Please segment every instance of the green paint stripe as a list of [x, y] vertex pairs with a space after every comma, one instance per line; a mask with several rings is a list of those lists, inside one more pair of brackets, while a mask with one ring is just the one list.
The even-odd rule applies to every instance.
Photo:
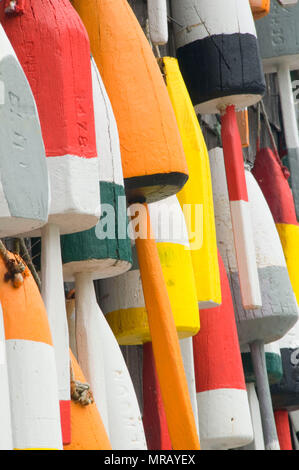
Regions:
[[[280, 382], [283, 376], [283, 373], [281, 357], [278, 354], [265, 352], [266, 359], [266, 363], [269, 381], [270, 384], [274, 384]], [[245, 377], [245, 381], [248, 383], [255, 382], [255, 376], [252, 362], [251, 358], [251, 354], [249, 353], [242, 353], [242, 359]]]

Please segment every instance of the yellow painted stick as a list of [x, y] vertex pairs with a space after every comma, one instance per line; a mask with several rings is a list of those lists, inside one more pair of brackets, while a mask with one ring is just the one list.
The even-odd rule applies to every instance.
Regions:
[[188, 387], [181, 355], [178, 337], [160, 262], [156, 243], [152, 235], [151, 224], [147, 205], [143, 204], [147, 211], [142, 210], [142, 205], [139, 214], [139, 222], [142, 227], [146, 227], [146, 237], [136, 239], [136, 246], [144, 295], [152, 341], [155, 360], [171, 441], [174, 450], [200, 450], [200, 445], [188, 390]]

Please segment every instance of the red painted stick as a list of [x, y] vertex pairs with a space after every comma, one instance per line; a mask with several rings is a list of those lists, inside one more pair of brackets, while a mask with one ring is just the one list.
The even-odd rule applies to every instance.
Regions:
[[292, 445], [290, 430], [289, 419], [288, 412], [284, 410], [279, 410], [281, 411], [276, 411], [274, 412], [277, 431], [278, 436], [281, 450], [293, 450]]

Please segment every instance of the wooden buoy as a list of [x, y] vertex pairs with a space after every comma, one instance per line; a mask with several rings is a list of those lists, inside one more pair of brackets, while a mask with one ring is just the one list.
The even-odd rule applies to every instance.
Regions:
[[0, 133], [1, 174], [0, 191], [1, 195], [0, 210], [0, 237], [13, 236], [21, 233], [25, 233], [42, 226], [47, 222], [48, 216], [49, 196], [48, 177], [45, 152], [38, 115], [34, 98], [25, 74], [9, 41], [1, 25], [0, 28], [1, 46], [0, 61], [1, 80], [0, 103], [0, 118], [1, 122]]
[[269, 14], [271, 2], [271, 0], [250, 0], [250, 5], [253, 15], [254, 19], [257, 20]]
[[42, 229], [42, 247], [41, 262], [42, 294], [49, 318], [56, 355], [61, 411], [61, 418], [64, 444], [70, 441], [70, 407], [69, 350], [60, 247], [60, 234], [77, 232], [95, 226], [100, 215], [99, 192], [97, 173], [98, 167], [94, 121], [90, 59], [90, 49], [86, 31], [81, 21], [68, 0], [48, 0], [41, 2], [26, 0], [23, 4], [22, 15], [8, 15], [3, 1], [0, 7], [0, 20], [13, 46], [26, 75], [36, 100], [46, 152], [51, 191], [51, 202], [49, 216], [49, 224]]
[[[146, 238], [136, 240], [136, 244], [144, 293], [146, 300], [156, 365], [169, 429], [174, 449], [199, 449], [199, 443], [180, 352], [179, 344], [166, 288], [155, 242], [149, 237], [148, 222], [150, 226], [147, 202], [152, 202], [172, 195], [180, 190], [188, 178], [187, 166], [175, 117], [160, 70], [149, 45], [136, 18], [126, 0], [117, 0], [112, 3], [108, 0], [93, 0], [87, 1], [74, 0], [74, 4], [82, 18], [91, 37], [91, 49], [109, 95], [118, 125], [126, 192], [130, 203], [139, 203], [138, 207], [142, 213], [140, 223], [146, 234]], [[169, 379], [172, 381], [173, 396], [169, 399], [168, 388]], [[115, 60], [117, 56], [117, 73], [115, 73]], [[179, 430], [184, 429], [184, 436]]]
[[[129, 202], [146, 199], [148, 203], [178, 192], [187, 180], [188, 170], [174, 114], [160, 70], [146, 38], [135, 16], [126, 0], [72, 0], [73, 4], [82, 18], [90, 37], [91, 50], [102, 77], [113, 108], [118, 126], [126, 191]], [[117, 73], [115, 68], [117, 60]]]
[[208, 153], [199, 123], [177, 62], [176, 58], [164, 57], [161, 61], [168, 91], [175, 114], [182, 140], [189, 171], [189, 179], [184, 187], [177, 195], [185, 216], [188, 231], [193, 268], [196, 284], [197, 295], [199, 308], [209, 308], [221, 304], [221, 295], [214, 212], [212, 188]]
[[2, 307], [0, 303], [0, 375], [1, 391], [0, 414], [1, 418], [0, 431], [0, 450], [12, 450], [13, 448], [12, 431], [11, 418], [10, 395], [8, 378], [7, 361], [4, 326]]
[[[146, 447], [139, 408], [133, 386], [118, 345], [97, 303], [93, 283], [93, 279], [114, 277], [128, 270], [131, 266], [131, 243], [127, 234], [127, 214], [117, 128], [110, 102], [95, 63], [92, 60], [93, 90], [98, 152], [100, 156], [98, 174], [102, 207], [105, 214], [97, 226], [87, 231], [62, 237], [62, 255], [65, 279], [75, 280], [76, 326], [76, 345], [79, 363], [93, 390], [95, 400], [110, 438], [113, 449], [124, 450], [144, 450]], [[117, 398], [122, 386], [127, 392], [120, 403]], [[126, 401], [129, 412], [125, 413], [124, 400]], [[122, 371], [122, 377], [116, 374], [117, 369]], [[110, 224], [114, 227], [114, 232], [110, 234]], [[130, 419], [130, 432], [128, 432], [128, 423]], [[108, 224], [106, 233], [104, 226]], [[105, 339], [99, 341], [104, 335]]]
[[168, 41], [168, 29], [167, 6], [167, 0], [147, 0], [148, 13], [149, 29], [151, 42], [155, 45], [165, 45]]
[[278, 448], [278, 441], [276, 433], [268, 380], [263, 344], [275, 341], [281, 338], [297, 321], [297, 307], [289, 277], [279, 237], [269, 208], [256, 181], [249, 171], [246, 171], [246, 176], [251, 212], [250, 216], [255, 228], [254, 237], [257, 264], [262, 293], [263, 308], [255, 310], [243, 310], [237, 272], [237, 264], [234, 251], [228, 196], [224, 173], [224, 162], [221, 149], [214, 149], [210, 154], [215, 209], [218, 246], [231, 281], [239, 339], [241, 346], [249, 343], [251, 352], [254, 371], [256, 378], [261, 411], [266, 449], [273, 449]]
[[[180, 339], [187, 338], [196, 334], [200, 328], [195, 284], [188, 238], [184, 216], [176, 196], [173, 196], [164, 200], [150, 205], [149, 210], [154, 234], [157, 245], [165, 283], [167, 288], [177, 332]], [[120, 345], [142, 344], [151, 341], [151, 334], [140, 274], [140, 270], [135, 245], [133, 251], [133, 265], [130, 271], [113, 279], [106, 279], [101, 281], [101, 307]]]
[[242, 446], [251, 442], [253, 438], [253, 433], [241, 357], [232, 299], [229, 283], [223, 262], [219, 256], [222, 293], [222, 305], [213, 309], [200, 311], [201, 329], [193, 339], [194, 358], [198, 409], [199, 409], [201, 445], [204, 450], [215, 449], [228, 449]]
[[279, 234], [285, 257], [291, 282], [298, 303], [299, 305], [299, 274], [298, 270], [299, 260], [299, 224], [297, 221], [293, 195], [288, 183], [288, 174], [285, 167], [283, 167], [278, 156], [268, 148], [263, 148], [257, 152], [254, 167], [252, 171], [266, 199], [272, 214]]
[[261, 307], [261, 299], [253, 244], [252, 228], [250, 223], [248, 197], [244, 173], [242, 147], [236, 119], [235, 108], [240, 109], [258, 102], [266, 89], [260, 60], [254, 23], [248, 0], [222, 2], [222, 0], [214, 0], [207, 2], [200, 0], [174, 1], [172, 3], [172, 14], [175, 19], [174, 28], [179, 65], [196, 112], [213, 114], [222, 113], [222, 138], [225, 160], [225, 166], [228, 185], [235, 244], [238, 263], [243, 306], [247, 309]]
[[[73, 401], [71, 403], [71, 429], [72, 439], [70, 444], [64, 446], [64, 450], [111, 450], [111, 445], [100, 415], [96, 405], [94, 402], [84, 406]], [[77, 361], [72, 353], [70, 353], [71, 363], [74, 375], [74, 379], [86, 384], [86, 380]]]
[[299, 48], [297, 38], [297, 23], [299, 19], [299, 6], [298, 2], [295, 6], [282, 8], [277, 2], [272, 0], [270, 14], [257, 23], [257, 30], [261, 54], [265, 73], [270, 73], [277, 72], [284, 129], [287, 151], [287, 160], [291, 174], [290, 179], [298, 220], [299, 214], [299, 143], [297, 120], [294, 104], [294, 92], [290, 75], [291, 70], [299, 69]]
[[[62, 448], [57, 379], [56, 373], [55, 356], [47, 314], [37, 286], [28, 268], [24, 269], [22, 285], [18, 288], [14, 287], [12, 281], [5, 282], [4, 278], [7, 268], [2, 258], [0, 258], [0, 299], [3, 311], [5, 333], [9, 383], [9, 394], [11, 413], [13, 448], [18, 449], [54, 449], [58, 450]], [[10, 259], [21, 261], [21, 259], [9, 254]]]

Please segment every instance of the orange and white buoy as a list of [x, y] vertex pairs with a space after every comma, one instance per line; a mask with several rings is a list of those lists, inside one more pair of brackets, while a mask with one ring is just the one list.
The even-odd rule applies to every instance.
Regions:
[[212, 309], [200, 311], [201, 329], [193, 339], [194, 360], [196, 381], [197, 399], [200, 421], [200, 432], [202, 448], [206, 450], [221, 450], [244, 446], [253, 440], [253, 433], [243, 369], [231, 293], [229, 283], [223, 262], [219, 255], [222, 295], [222, 305]]
[[[96, 404], [94, 402], [84, 406], [73, 401], [71, 403], [71, 429], [72, 439], [70, 444], [64, 446], [64, 450], [111, 450], [111, 445]], [[70, 353], [70, 358], [75, 382], [78, 381], [85, 383], [86, 381], [78, 363], [72, 353]]]
[[[102, 77], [113, 108], [119, 132], [125, 187], [129, 203], [136, 203], [135, 210], [141, 213], [139, 221], [146, 235], [144, 239], [136, 239], [136, 245], [155, 358], [168, 425], [174, 449], [198, 449], [199, 442], [194, 419], [177, 335], [155, 241], [151, 238], [150, 221], [147, 203], [157, 201], [177, 193], [184, 185], [188, 177], [187, 166], [175, 117], [163, 78], [150, 46], [133, 12], [126, 0], [90, 0], [86, 1], [72, 0], [83, 21], [91, 38], [91, 50]], [[172, 397], [168, 397], [168, 380], [172, 381]], [[184, 435], [178, 431], [180, 427], [184, 427]]]
[[[11, 281], [5, 282], [4, 277], [7, 270], [5, 263], [1, 257], [0, 262], [0, 299], [3, 311], [9, 383], [9, 392], [11, 415], [13, 448], [18, 449], [49, 449], [58, 450], [62, 448], [62, 442], [60, 422], [57, 377], [56, 373], [55, 356], [47, 314], [37, 286], [27, 266], [23, 275], [23, 282], [18, 288], [14, 287]], [[21, 262], [20, 258], [9, 255], [10, 258]]]
[[[0, 17], [1, 23], [13, 46], [26, 75], [36, 100], [44, 142], [51, 190], [51, 201], [48, 224], [42, 229], [42, 247], [41, 262], [42, 294], [49, 318], [55, 348], [59, 388], [63, 437], [65, 444], [70, 440], [70, 405], [69, 350], [60, 247], [60, 234], [88, 229], [96, 224], [100, 215], [99, 192], [97, 173], [98, 166], [95, 133], [90, 62], [90, 49], [86, 31], [81, 21], [68, 0], [48, 0], [41, 2], [26, 0], [22, 5], [22, 9], [13, 14], [5, 8], [5, 2], [0, 3]], [[37, 177], [34, 184], [38, 183]]]

